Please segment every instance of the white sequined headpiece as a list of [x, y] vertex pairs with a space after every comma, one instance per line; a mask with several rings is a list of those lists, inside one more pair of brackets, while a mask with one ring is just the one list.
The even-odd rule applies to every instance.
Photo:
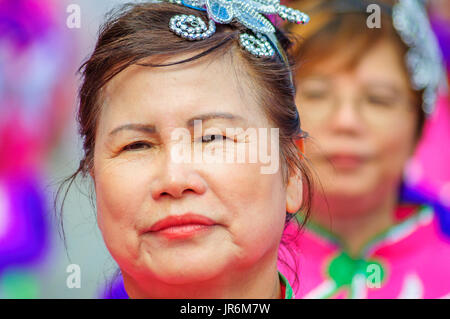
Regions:
[[400, 0], [393, 6], [392, 17], [394, 26], [403, 41], [409, 48], [405, 58], [407, 67], [410, 74], [411, 84], [415, 90], [424, 90], [422, 107], [424, 112], [428, 114], [432, 113], [436, 103], [439, 86], [442, 85], [446, 86], [445, 74], [442, 55], [436, 38], [432, 30], [424, 5], [417, 0]]

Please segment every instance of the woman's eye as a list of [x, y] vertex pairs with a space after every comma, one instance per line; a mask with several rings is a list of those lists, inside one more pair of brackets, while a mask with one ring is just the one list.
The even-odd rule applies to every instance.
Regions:
[[131, 144], [130, 144], [124, 147], [123, 150], [126, 151], [134, 151], [144, 149], [151, 148], [151, 146], [149, 143], [145, 142], [136, 142]]
[[215, 141], [221, 141], [225, 139], [226, 139], [226, 137], [222, 135], [218, 134], [214, 134], [212, 135], [208, 135], [202, 136], [202, 142], [205, 143], [209, 143]]
[[396, 103], [395, 102], [393, 98], [387, 97], [376, 96], [372, 95], [367, 97], [367, 100], [370, 104], [375, 105], [384, 106], [389, 107]]
[[302, 95], [304, 99], [312, 99], [310, 100], [319, 99], [323, 99], [327, 97], [327, 92], [322, 90], [305, 90], [301, 92], [301, 96]]

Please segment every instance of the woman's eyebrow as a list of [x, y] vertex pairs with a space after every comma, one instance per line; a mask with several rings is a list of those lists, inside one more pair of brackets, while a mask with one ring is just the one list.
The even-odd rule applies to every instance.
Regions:
[[394, 94], [400, 94], [401, 90], [398, 85], [389, 81], [371, 81], [365, 84], [368, 90], [373, 89], [382, 89], [388, 91], [389, 91]]
[[156, 129], [154, 125], [144, 124], [135, 123], [131, 123], [129, 124], [122, 125], [118, 127], [117, 127], [110, 132], [109, 136], [116, 134], [121, 131], [126, 130], [132, 130], [142, 132], [149, 134], [155, 133]]
[[235, 122], [235, 121], [245, 123], [246, 125], [247, 121], [247, 120], [241, 116], [230, 113], [224, 112], [213, 112], [209, 113], [198, 115], [190, 119], [186, 122], [188, 127], [191, 127], [195, 125], [194, 121], [205, 121], [215, 119], [226, 119]]
[[[187, 121], [187, 126], [194, 126], [194, 121], [200, 120], [205, 121], [215, 119], [227, 119], [233, 121], [241, 121], [245, 123], [247, 122], [243, 117], [229, 113], [217, 112], [209, 113], [199, 115], [192, 118]], [[123, 130], [130, 130], [142, 132], [149, 134], [152, 134], [156, 132], [156, 126], [148, 124], [132, 123], [122, 125], [115, 128], [109, 133], [109, 136], [112, 136]]]

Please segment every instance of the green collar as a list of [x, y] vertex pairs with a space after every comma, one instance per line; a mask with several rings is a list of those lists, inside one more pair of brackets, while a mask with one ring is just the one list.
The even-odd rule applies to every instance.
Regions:
[[[433, 214], [433, 210], [430, 206], [424, 205], [418, 205], [416, 211], [410, 216], [402, 220], [376, 235], [365, 244], [355, 258], [367, 258], [374, 249], [385, 241], [391, 238], [398, 238], [412, 229], [425, 220], [432, 218]], [[315, 233], [333, 243], [341, 250], [345, 252], [347, 251], [346, 247], [342, 240], [339, 237], [323, 227], [309, 220], [305, 226], [309, 230]], [[300, 225], [303, 221], [303, 216], [297, 213], [296, 220]]]
[[281, 285], [283, 285], [285, 288], [285, 292], [284, 299], [293, 299], [295, 298], [293, 292], [293, 290], [288, 281], [281, 272], [278, 271], [279, 276]]

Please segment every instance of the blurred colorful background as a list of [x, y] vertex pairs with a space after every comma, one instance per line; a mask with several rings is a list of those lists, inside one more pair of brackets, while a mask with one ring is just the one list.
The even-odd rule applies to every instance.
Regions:
[[[98, 27], [106, 12], [124, 1], [116, 0], [0, 0], [0, 298], [98, 298], [102, 294], [106, 280], [118, 268], [107, 252], [95, 220], [95, 209], [91, 204], [87, 195], [91, 190], [89, 183], [82, 183], [71, 188], [66, 198], [64, 223], [67, 248], [60, 237], [58, 221], [54, 218], [53, 200], [60, 181], [75, 172], [81, 158], [81, 142], [78, 138], [75, 119], [77, 86], [80, 81], [76, 70], [94, 47]], [[436, 111], [428, 120], [423, 138], [405, 173], [405, 182], [410, 190], [408, 196], [423, 196], [439, 206], [443, 228], [450, 233], [450, 100], [446, 93], [442, 92]], [[433, 27], [438, 37], [448, 68], [450, 64], [450, 0], [431, 0], [428, 4]], [[79, 288], [69, 288], [67, 284], [67, 267], [72, 264], [80, 266], [81, 284]], [[79, 21], [72, 15], [79, 10]]]

